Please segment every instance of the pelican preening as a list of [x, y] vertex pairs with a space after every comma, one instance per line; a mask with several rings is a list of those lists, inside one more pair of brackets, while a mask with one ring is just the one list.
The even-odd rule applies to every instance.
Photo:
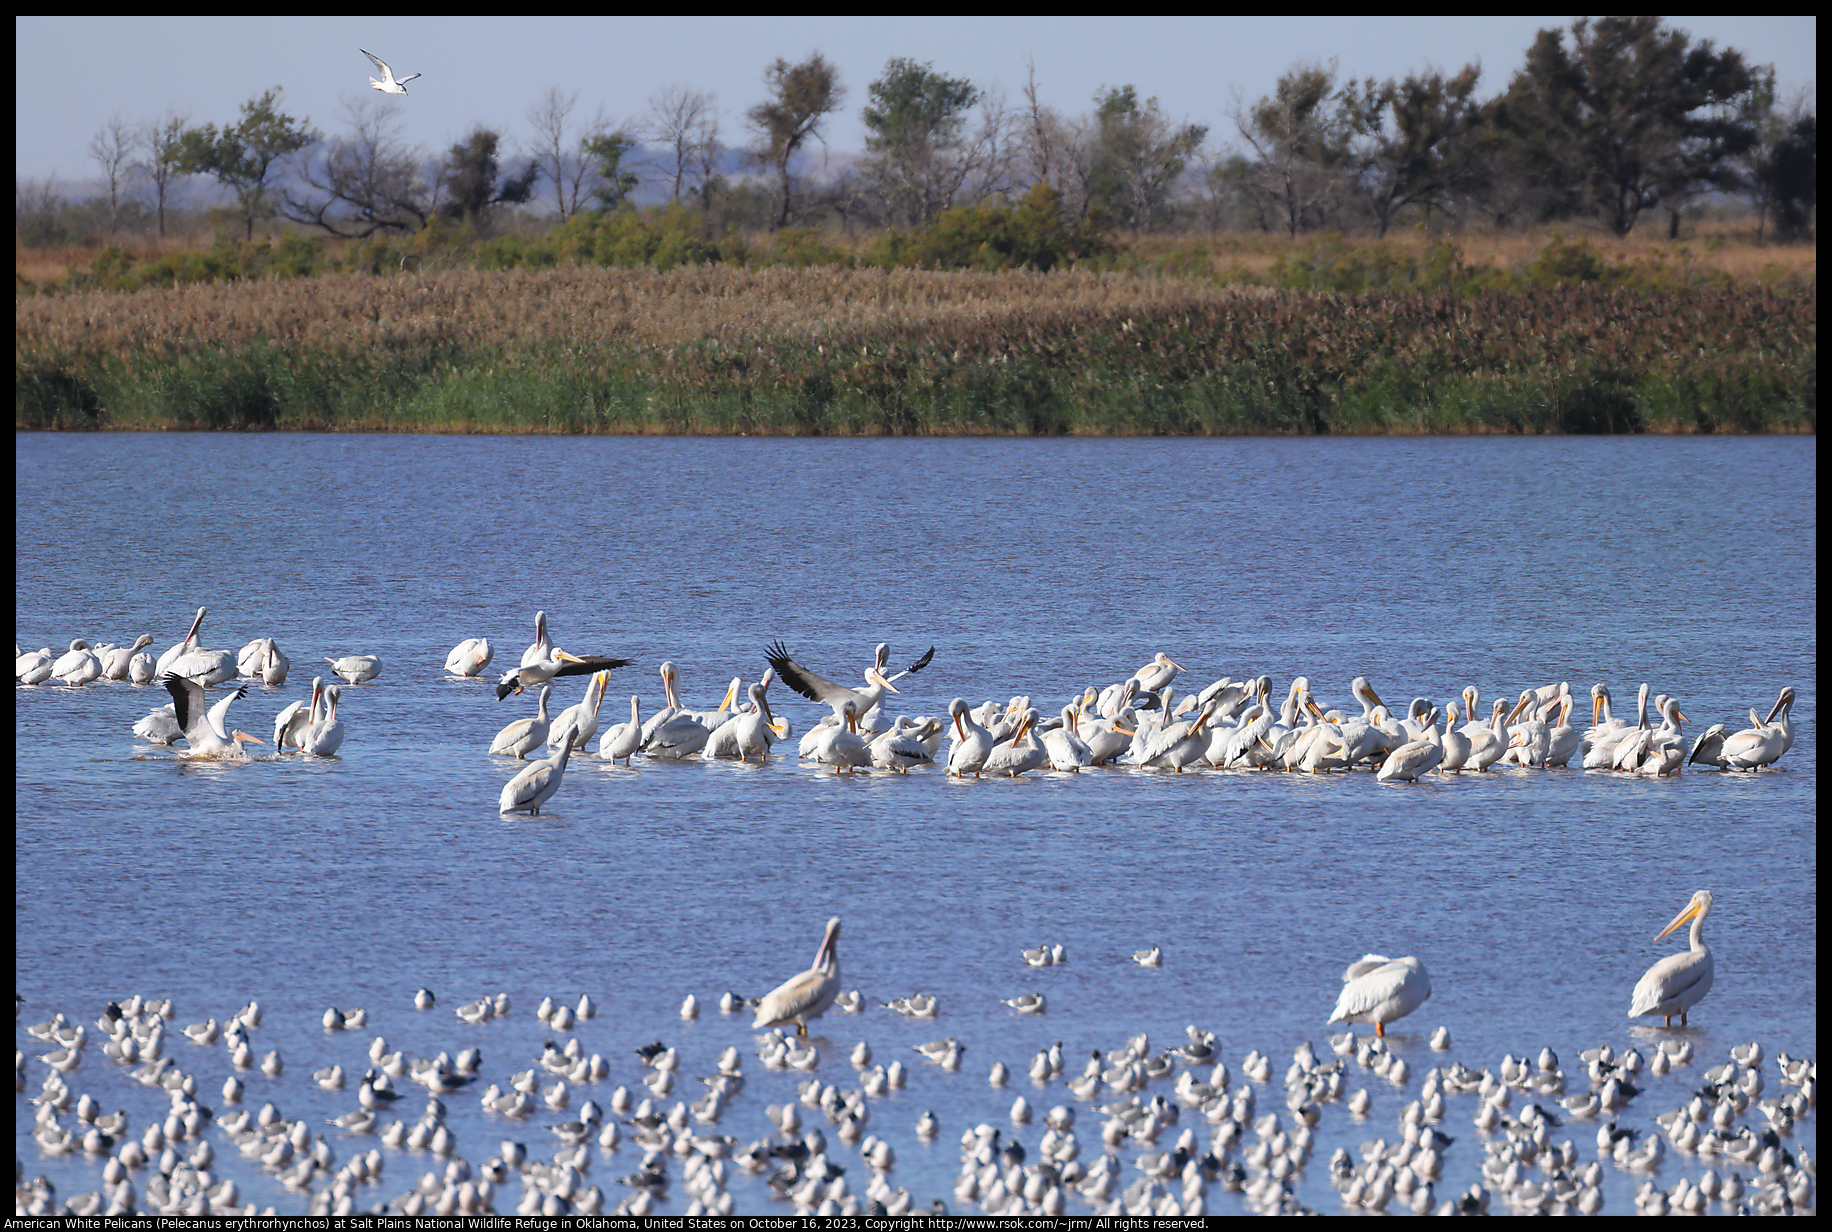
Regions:
[[1419, 959], [1412, 956], [1391, 960], [1382, 955], [1368, 954], [1347, 968], [1343, 976], [1344, 987], [1328, 1022], [1369, 1023], [1375, 1024], [1377, 1036], [1384, 1036], [1385, 1024], [1411, 1014], [1431, 996], [1431, 986], [1425, 967]]
[[71, 687], [79, 687], [102, 677], [103, 671], [101, 660], [92, 650], [89, 643], [82, 639], [74, 639], [69, 646], [69, 650], [55, 661], [52, 670], [52, 677]]
[[339, 658], [326, 657], [326, 661], [330, 663], [334, 672], [351, 684], [363, 683], [378, 678], [382, 670], [382, 662], [378, 656], [350, 655]]
[[445, 671], [450, 675], [469, 678], [479, 675], [493, 659], [494, 651], [488, 638], [479, 637], [464, 640], [454, 647], [445, 660]]
[[246, 758], [242, 743], [263, 744], [258, 738], [238, 729], [232, 731], [225, 728], [228, 706], [246, 693], [246, 686], [224, 697], [213, 706], [207, 707], [203, 686], [174, 672], [168, 672], [162, 680], [172, 696], [175, 720], [189, 745], [188, 757]]
[[1672, 1016], [1679, 1015], [1683, 1026], [1688, 1025], [1688, 1011], [1710, 991], [1714, 970], [1713, 956], [1701, 937], [1703, 924], [1713, 904], [1710, 891], [1698, 890], [1686, 906], [1653, 940], [1661, 940], [1690, 920], [1689, 949], [1663, 959], [1651, 966], [1634, 987], [1628, 1016], [1632, 1018], [1658, 1014], [1663, 1016], [1665, 1026], [1670, 1026]]
[[417, 72], [397, 79], [388, 64], [373, 54], [359, 48], [381, 75], [381, 79], [370, 78], [372, 88], [387, 94], [408, 95], [405, 84], [424, 75]]
[[833, 917], [827, 924], [824, 936], [812, 966], [788, 980], [761, 999], [753, 1023], [753, 1029], [763, 1029], [795, 1023], [798, 1035], [806, 1036], [808, 1020], [822, 1016], [833, 1003], [840, 990], [841, 974], [837, 949], [841, 926], [840, 917]]
[[1713, 725], [1695, 743], [1687, 760], [1689, 764], [1710, 764], [1722, 769], [1755, 770], [1773, 764], [1792, 747], [1791, 709], [1797, 697], [1793, 686], [1784, 687], [1765, 720], [1758, 719], [1755, 710], [1750, 711], [1752, 727], [1732, 733], [1727, 732], [1727, 725]]

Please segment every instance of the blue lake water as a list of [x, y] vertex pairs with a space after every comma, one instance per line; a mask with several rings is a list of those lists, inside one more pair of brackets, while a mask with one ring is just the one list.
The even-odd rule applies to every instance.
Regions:
[[[175, 1030], [260, 1000], [256, 1045], [286, 1057], [281, 1076], [246, 1075], [251, 1107], [268, 1100], [330, 1136], [339, 1163], [375, 1144], [326, 1125], [356, 1102], [310, 1079], [333, 1061], [359, 1074], [376, 1033], [414, 1057], [479, 1045], [489, 1083], [534, 1065], [552, 1032], [534, 1005], [590, 992], [602, 1012], [571, 1032], [612, 1066], [564, 1112], [505, 1122], [464, 1091], [445, 1097], [460, 1153], [478, 1168], [506, 1137], [550, 1155], [548, 1125], [644, 1076], [634, 1047], [661, 1038], [683, 1057], [676, 1099], [697, 1099], [721, 1049], [740, 1047], [749, 1084], [710, 1132], [753, 1141], [808, 1074], [764, 1069], [746, 1016], [717, 1012], [722, 992], [757, 996], [810, 962], [828, 916], [844, 917], [843, 979], [871, 1008], [817, 1021], [822, 1081], [857, 1085], [847, 1054], [858, 1040], [911, 1068], [909, 1086], [872, 1100], [869, 1130], [897, 1149], [888, 1185], [957, 1210], [962, 1131], [986, 1121], [1035, 1150], [1048, 1106], [1077, 1105], [1084, 1163], [1102, 1152], [1098, 1108], [1023, 1077], [1034, 1053], [1059, 1041], [1074, 1065], [1146, 1031], [1156, 1052], [1206, 1027], [1234, 1072], [1251, 1049], [1274, 1059], [1258, 1103], [1287, 1117], [1280, 1082], [1300, 1040], [1329, 1057], [1327, 1020], [1344, 966], [1368, 950], [1425, 960], [1434, 997], [1389, 1033], [1412, 1075], [1398, 1086], [1349, 1061], [1346, 1086], [1374, 1096], [1365, 1121], [1329, 1106], [1293, 1199], [1323, 1212], [1342, 1209], [1325, 1164], [1334, 1149], [1397, 1135], [1400, 1111], [1434, 1064], [1486, 1066], [1551, 1045], [1584, 1091], [1579, 1050], [1692, 1039], [1698, 1054], [1618, 1114], [1648, 1129], [1738, 1043], [1811, 1054], [1816, 1036], [1816, 443], [1811, 439], [834, 441], [120, 434], [16, 436], [16, 641], [28, 648], [152, 636], [165, 649], [205, 604], [204, 644], [229, 649], [271, 634], [294, 663], [285, 687], [252, 686], [231, 719], [261, 736], [332, 655], [379, 654], [384, 674], [342, 695], [348, 738], [338, 758], [195, 765], [129, 734], [165, 691], [122, 684], [16, 690], [16, 967], [27, 1081], [16, 1101], [16, 1154], [66, 1197], [99, 1187], [102, 1158], [41, 1151], [31, 1125], [50, 1050], [22, 1029], [59, 1011], [91, 1027], [107, 1002], [137, 993], [177, 1002], [169, 1053], [215, 1105], [230, 1060]], [[899, 668], [935, 644], [932, 666], [899, 682], [904, 714], [1027, 692], [1048, 715], [1085, 686], [1120, 681], [1162, 649], [1195, 689], [1222, 675], [1309, 676], [1326, 707], [1366, 674], [1391, 705], [1569, 681], [1580, 698], [1602, 680], [1625, 710], [1642, 680], [1682, 700], [1688, 738], [1796, 686], [1795, 746], [1775, 772], [1666, 779], [1516, 769], [1404, 787], [1369, 776], [1109, 771], [958, 783], [936, 770], [843, 777], [794, 762], [614, 766], [579, 757], [541, 818], [498, 816], [496, 796], [516, 764], [484, 751], [533, 698], [494, 699], [493, 676], [519, 659], [538, 607], [569, 651], [625, 657], [603, 709], [606, 724], [659, 704], [658, 663], [675, 661], [687, 703], [711, 707], [732, 676], [756, 679], [771, 639], [835, 680], [854, 681], [881, 639]], [[1624, 1017], [1635, 978], [1684, 938], [1651, 939], [1698, 888], [1712, 889], [1716, 985], [1683, 1032]], [[167, 1102], [101, 1055], [95, 1038], [68, 1085], [129, 1112], [136, 1136]], [[1443, 1198], [1479, 1183], [1484, 1145], [1469, 1095], [1450, 1099]], [[261, 1207], [309, 1207], [219, 1134], [217, 1169]], [[359, 1207], [397, 1200], [440, 1160], [398, 1149]], [[594, 1151], [586, 1181], [619, 1203], [642, 1151]], [[497, 647], [485, 679], [446, 679], [446, 651], [479, 634]], [[761, 1180], [739, 1174], [729, 1186], [744, 1213], [787, 1213]], [[942, 998], [937, 1019], [911, 1023], [880, 1007], [919, 989]], [[911, 1046], [951, 1035], [967, 1047], [958, 1073], [922, 1061]], [[468, 1026], [451, 1007], [501, 990], [511, 1016]], [[319, 1021], [328, 1006], [369, 1008], [366, 1030], [327, 1035]], [[1642, 1179], [1609, 1167], [1605, 1211], [1625, 1214]], [[870, 1173], [829, 1125], [830, 1153], [862, 1196]], [[1033, 971], [1018, 952], [1042, 941], [1066, 945], [1067, 965]], [[776, 687], [772, 701], [804, 730], [825, 710]], [[1665, 1187], [1709, 1162], [1671, 1153], [1653, 1179]], [[1049, 998], [1043, 1016], [1016, 1016], [1000, 1000], [1036, 990]], [[1594, 1157], [1595, 1125], [1576, 1120], [1554, 1134]], [[1212, 1214], [1256, 1209], [1217, 1185], [1204, 1198]], [[1189, 1108], [1155, 1150], [1188, 1127], [1206, 1150], [1210, 1125]], [[680, 1169], [658, 1212], [689, 1209]], [[583, 681], [561, 679], [555, 708], [579, 700]], [[914, 1124], [932, 1108], [943, 1128], [925, 1144]], [[1028, 1126], [1009, 1118], [1019, 1093], [1039, 1112]], [[1129, 955], [1155, 943], [1164, 966], [1137, 967]], [[987, 1083], [995, 1060], [1012, 1067], [1011, 1088]], [[1134, 1182], [1139, 1145], [1115, 1150]], [[1815, 1147], [1810, 1115], [1788, 1145]]]

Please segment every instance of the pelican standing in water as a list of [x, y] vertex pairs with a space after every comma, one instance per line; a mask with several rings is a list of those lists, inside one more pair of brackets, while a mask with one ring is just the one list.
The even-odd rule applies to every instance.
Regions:
[[811, 967], [788, 980], [760, 1000], [753, 1024], [753, 1030], [796, 1023], [798, 1035], [807, 1035], [807, 1022], [824, 1014], [833, 1003], [840, 989], [841, 975], [837, 947], [841, 929], [841, 918], [835, 917], [828, 922], [823, 940]]
[[1702, 940], [1702, 925], [1712, 906], [1713, 898], [1709, 891], [1699, 889], [1686, 906], [1655, 938], [1657, 942], [1691, 920], [1688, 950], [1662, 959], [1649, 968], [1635, 986], [1628, 1015], [1632, 1018], [1656, 1014], [1664, 1016], [1664, 1025], [1670, 1027], [1672, 1015], [1678, 1014], [1686, 1027], [1689, 1009], [1698, 1003], [1711, 988], [1714, 971], [1713, 956]]
[[621, 759], [627, 767], [631, 756], [641, 748], [643, 734], [643, 726], [639, 714], [640, 704], [639, 695], [632, 695], [630, 719], [627, 723], [617, 724], [607, 729], [600, 743], [599, 758], [615, 762]]
[[239, 729], [226, 730], [226, 715], [229, 704], [245, 695], [245, 686], [206, 709], [204, 688], [193, 680], [169, 671], [162, 680], [173, 698], [174, 716], [190, 747], [187, 755], [193, 757], [247, 758], [242, 743], [263, 744], [259, 739]]
[[1784, 689], [1765, 721], [1752, 728], [1724, 737], [1721, 754], [1724, 767], [1742, 770], [1755, 770], [1774, 763], [1792, 747], [1791, 708], [1795, 700], [1795, 691], [1791, 686]]
[[110, 680], [128, 679], [131, 663], [134, 657], [142, 648], [151, 644], [154, 638], [149, 634], [143, 634], [129, 647], [117, 647], [101, 656], [103, 667], [103, 677]]
[[552, 694], [552, 685], [544, 685], [540, 694], [536, 716], [515, 721], [507, 725], [495, 736], [488, 753], [509, 755], [524, 760], [528, 753], [543, 746], [552, 726], [548, 710]]
[[969, 708], [964, 699], [954, 698], [949, 707], [950, 718], [956, 732], [956, 740], [951, 748], [947, 761], [948, 774], [963, 778], [968, 771], [978, 778], [995, 743], [992, 733], [972, 718]]
[[1344, 986], [1329, 1022], [1374, 1023], [1377, 1036], [1384, 1036], [1384, 1024], [1411, 1014], [1430, 997], [1432, 989], [1425, 967], [1418, 958], [1410, 956], [1394, 960], [1375, 954], [1369, 954], [1347, 968], [1343, 976]]
[[345, 736], [345, 725], [337, 716], [342, 687], [333, 685], [324, 690], [323, 699], [327, 713], [324, 719], [310, 723], [300, 737], [301, 751], [311, 755], [326, 757], [334, 756], [340, 748]]
[[538, 816], [542, 807], [559, 789], [572, 749], [579, 742], [577, 729], [569, 727], [562, 732], [561, 748], [554, 755], [531, 764], [519, 771], [502, 789], [499, 802], [499, 813], [523, 812]]

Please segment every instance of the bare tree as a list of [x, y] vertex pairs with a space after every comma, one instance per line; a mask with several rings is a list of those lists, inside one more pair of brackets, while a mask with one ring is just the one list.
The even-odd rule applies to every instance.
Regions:
[[1034, 62], [1030, 64], [1025, 90], [1025, 106], [1019, 119], [1021, 152], [1014, 150], [1014, 165], [1022, 181], [1030, 185], [1044, 184], [1056, 190], [1066, 216], [1084, 220], [1090, 204], [1096, 126], [1088, 118], [1068, 118], [1041, 103], [1035, 78]]
[[540, 172], [553, 186], [559, 221], [563, 223], [578, 210], [585, 176], [578, 142], [568, 137], [569, 120], [579, 98], [579, 90], [568, 94], [554, 85], [528, 110], [527, 117], [535, 132], [533, 160]]
[[649, 110], [641, 127], [642, 134], [664, 151], [664, 178], [670, 187], [670, 199], [678, 202], [682, 196], [696, 191], [695, 178], [706, 165], [702, 145], [715, 142], [718, 125], [716, 95], [673, 83], [649, 98]]
[[158, 237], [164, 238], [166, 226], [166, 205], [171, 184], [182, 174], [184, 151], [183, 135], [188, 128], [188, 116], [169, 113], [163, 121], [148, 121], [139, 132], [139, 145], [148, 155], [141, 167], [153, 186], [156, 209]]
[[423, 155], [401, 142], [403, 119], [386, 101], [373, 95], [360, 98], [344, 96], [340, 118], [353, 130], [349, 136], [334, 138], [300, 168], [300, 178], [322, 196], [310, 196], [289, 190], [284, 194], [284, 212], [290, 220], [320, 228], [340, 238], [363, 238], [384, 230], [406, 235], [424, 228], [433, 212], [432, 188], [422, 168]]
[[112, 236], [118, 228], [122, 197], [126, 189], [128, 177], [134, 168], [131, 159], [138, 143], [135, 128], [117, 112], [91, 139], [88, 152], [101, 168], [108, 193], [107, 231]]

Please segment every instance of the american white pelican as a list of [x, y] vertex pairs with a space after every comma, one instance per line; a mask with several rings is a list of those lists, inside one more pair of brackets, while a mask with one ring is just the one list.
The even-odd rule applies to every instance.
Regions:
[[273, 746], [278, 753], [289, 746], [298, 747], [302, 736], [307, 727], [316, 720], [316, 713], [322, 696], [323, 677], [315, 677], [312, 682], [311, 693], [308, 702], [293, 701], [276, 716], [273, 737]]
[[226, 716], [229, 705], [244, 695], [245, 687], [219, 700], [214, 706], [206, 708], [204, 688], [191, 679], [169, 671], [162, 680], [172, 696], [175, 718], [189, 745], [188, 757], [247, 758], [241, 743], [265, 743], [241, 730], [226, 731]]
[[157, 659], [148, 651], [140, 651], [133, 654], [128, 664], [128, 678], [135, 685], [149, 684], [154, 678]]
[[671, 660], [660, 665], [666, 705], [644, 725], [642, 751], [653, 757], [679, 760], [701, 751], [710, 737], [712, 729], [723, 722], [723, 716], [733, 702], [741, 680], [734, 678], [717, 711], [704, 714], [687, 710], [681, 704], [677, 689], [677, 672]]
[[775, 720], [767, 702], [767, 688], [762, 682], [751, 684], [748, 691], [751, 708], [736, 715], [721, 726], [721, 731], [728, 731], [730, 740], [735, 747], [735, 755], [746, 762], [753, 751], [758, 754], [760, 763], [765, 761], [776, 737]]
[[1683, 769], [1685, 754], [1681, 724], [1685, 717], [1679, 709], [1677, 699], [1667, 698], [1662, 704], [1663, 723], [1648, 735], [1638, 758], [1633, 764], [1623, 767], [1639, 774], [1655, 777], [1678, 773]]
[[1181, 774], [1183, 767], [1201, 759], [1208, 748], [1209, 736], [1206, 730], [1217, 705], [1212, 702], [1203, 706], [1194, 718], [1170, 723], [1160, 728], [1135, 755], [1138, 765], [1172, 769]]
[[548, 656], [523, 665], [503, 675], [497, 687], [497, 697], [499, 701], [513, 693], [519, 693], [526, 688], [544, 684], [554, 678], [588, 674], [627, 665], [630, 660], [597, 656], [577, 656], [556, 647], [551, 647]]
[[1507, 739], [1503, 731], [1504, 715], [1508, 708], [1504, 700], [1495, 700], [1489, 724], [1477, 734], [1471, 736], [1471, 750], [1463, 765], [1466, 770], [1485, 771], [1500, 758], [1507, 748]]
[[609, 671], [600, 671], [593, 674], [582, 700], [560, 712], [553, 721], [546, 743], [549, 748], [557, 747], [561, 738], [568, 727], [575, 729], [575, 742], [582, 749], [596, 733], [599, 725], [599, 713], [609, 678]]
[[381, 75], [381, 79], [370, 78], [372, 88], [387, 94], [408, 95], [405, 84], [423, 75], [417, 72], [401, 78], [395, 78], [389, 66], [377, 56], [359, 48]]
[[323, 700], [326, 713], [323, 719], [309, 724], [300, 737], [301, 752], [311, 755], [326, 757], [334, 756], [340, 748], [345, 736], [345, 724], [338, 717], [338, 708], [341, 696], [341, 687], [333, 685], [324, 690]]
[[1725, 767], [1742, 770], [1755, 770], [1774, 763], [1791, 748], [1793, 737], [1791, 725], [1791, 707], [1796, 699], [1795, 690], [1790, 686], [1784, 688], [1766, 720], [1757, 726], [1725, 737], [1720, 755]]
[[279, 686], [285, 684], [290, 668], [290, 659], [278, 648], [276, 640], [270, 637], [263, 640], [265, 652], [255, 673], [268, 686]]
[[155, 675], [162, 677], [170, 669], [173, 662], [181, 655], [190, 650], [199, 633], [202, 621], [207, 613], [207, 607], [199, 607], [193, 621], [182, 641], [169, 648], [159, 656], [155, 666]]
[[639, 695], [631, 695], [631, 716], [629, 722], [614, 725], [606, 730], [600, 742], [599, 758], [615, 762], [621, 760], [628, 766], [630, 758], [641, 748], [643, 729], [639, 711]]
[[465, 639], [454, 647], [445, 660], [445, 671], [450, 675], [468, 678], [478, 676], [493, 658], [494, 650], [487, 637]]
[[[921, 671], [932, 662], [936, 648], [932, 645], [923, 656], [910, 666], [902, 671], [885, 677], [892, 683], [905, 677]], [[889, 664], [890, 650], [888, 643], [878, 643], [874, 653], [874, 663], [880, 673], [886, 672]], [[876, 706], [861, 714], [860, 724], [862, 730], [877, 730], [880, 717]]]
[[956, 733], [955, 742], [950, 750], [947, 763], [948, 774], [963, 778], [970, 771], [977, 779], [994, 745], [992, 733], [973, 719], [964, 700], [957, 697], [950, 703], [949, 714]]
[[544, 744], [551, 728], [551, 721], [548, 710], [552, 692], [552, 685], [544, 685], [539, 696], [538, 708], [535, 716], [511, 722], [498, 732], [488, 750], [490, 754], [503, 754], [526, 760], [526, 755]]
[[1633, 726], [1612, 713], [1612, 696], [1605, 684], [1598, 682], [1590, 690], [1593, 701], [1593, 720], [1591, 728], [1582, 737], [1580, 748], [1582, 755], [1581, 764], [1584, 769], [1609, 769], [1614, 744]]
[[1547, 767], [1565, 767], [1580, 747], [1583, 733], [1570, 723], [1575, 703], [1574, 698], [1567, 694], [1562, 700], [1560, 722], [1549, 730], [1547, 751], [1543, 765]]
[[1093, 755], [1088, 743], [1079, 735], [1079, 711], [1073, 703], [1062, 708], [1057, 725], [1042, 732], [1041, 737], [1051, 769], [1059, 771], [1076, 771], [1093, 764]]
[[1049, 755], [1034, 731], [1034, 727], [1040, 717], [1039, 710], [1028, 706], [1019, 716], [1011, 737], [995, 746], [988, 755], [983, 768], [984, 773], [1017, 777], [1044, 764]]
[[1384, 1036], [1384, 1025], [1411, 1014], [1431, 996], [1431, 986], [1425, 967], [1418, 958], [1410, 956], [1394, 960], [1375, 954], [1370, 954], [1348, 967], [1343, 976], [1344, 986], [1329, 1022], [1374, 1023], [1377, 1036]]
[[1714, 966], [1712, 955], [1702, 939], [1702, 925], [1714, 901], [1709, 891], [1701, 890], [1694, 894], [1686, 907], [1655, 937], [1656, 942], [1672, 933], [1687, 921], [1691, 921], [1688, 950], [1662, 959], [1649, 968], [1635, 986], [1628, 1015], [1632, 1018], [1655, 1014], [1661, 1014], [1669, 1027], [1672, 1015], [1678, 1014], [1686, 1027], [1688, 1011], [1705, 996], [1712, 985]]
[[149, 634], [143, 634], [129, 647], [117, 647], [102, 655], [103, 678], [111, 680], [127, 679], [133, 658], [142, 648], [151, 644], [154, 638]]
[[1143, 693], [1155, 693], [1168, 687], [1181, 671], [1181, 666], [1163, 652], [1158, 652], [1151, 661], [1135, 672], [1132, 678], [1139, 682], [1139, 690]]
[[874, 767], [907, 773], [912, 765], [933, 763], [934, 755], [916, 733], [914, 726], [908, 716], [898, 716], [890, 729], [880, 735], [869, 744], [871, 763]]
[[871, 764], [871, 753], [868, 745], [857, 732], [858, 709], [855, 700], [848, 698], [841, 703], [841, 722], [830, 728], [824, 729], [808, 759], [820, 764], [832, 765], [839, 771], [848, 772]]
[[1694, 742], [1687, 760], [1688, 765], [1702, 764], [1713, 765], [1720, 769], [1727, 768], [1722, 756], [1723, 741], [1729, 733], [1728, 725], [1720, 723], [1709, 726]]
[[569, 728], [562, 732], [562, 742], [559, 751], [551, 756], [524, 767], [503, 787], [499, 801], [499, 813], [524, 812], [539, 816], [541, 807], [558, 791], [572, 750], [578, 742], [576, 730]]
[[254, 639], [242, 647], [236, 654], [237, 675], [243, 677], [255, 677], [259, 675], [261, 666], [265, 659], [267, 639], [263, 637]]
[[830, 706], [836, 715], [840, 715], [843, 704], [849, 700], [853, 703], [855, 719], [864, 715], [877, 705], [885, 692], [899, 692], [875, 663], [864, 671], [867, 689], [855, 690], [839, 685], [795, 662], [790, 656], [782, 642], [778, 641], [766, 648], [767, 663], [789, 687], [804, 697]]
[[839, 993], [841, 980], [840, 963], [837, 949], [841, 928], [840, 917], [834, 917], [828, 923], [813, 966], [788, 980], [761, 999], [753, 1023], [754, 1030], [796, 1023], [798, 1035], [806, 1036], [808, 1021], [825, 1013]]
[[48, 647], [30, 652], [19, 652], [16, 645], [16, 679], [19, 684], [36, 685], [50, 678], [56, 659]]
[[1440, 765], [1444, 758], [1444, 750], [1434, 723], [1426, 729], [1426, 739], [1405, 743], [1388, 753], [1377, 774], [1377, 780], [1414, 782]]
[[382, 661], [377, 656], [350, 655], [335, 659], [327, 657], [326, 661], [332, 665], [332, 670], [351, 684], [363, 683], [377, 678], [382, 672]]
[[184, 737], [184, 730], [178, 725], [174, 704], [168, 704], [143, 717], [134, 724], [132, 731], [137, 738], [149, 742], [169, 745]]
[[1240, 721], [1237, 726], [1212, 725], [1206, 757], [1211, 766], [1219, 769], [1246, 764], [1247, 751], [1265, 737], [1273, 722], [1273, 714], [1263, 700], [1252, 704], [1239, 715]]
[[72, 641], [68, 652], [58, 658], [53, 665], [52, 677], [71, 687], [78, 687], [100, 678], [103, 670], [100, 658], [92, 651], [88, 642], [80, 638]]
[[1438, 768], [1439, 774], [1460, 773], [1467, 761], [1471, 748], [1471, 740], [1464, 730], [1458, 726], [1457, 720], [1460, 716], [1456, 703], [1450, 703], [1446, 708], [1446, 722], [1445, 731], [1440, 741], [1443, 752]]

